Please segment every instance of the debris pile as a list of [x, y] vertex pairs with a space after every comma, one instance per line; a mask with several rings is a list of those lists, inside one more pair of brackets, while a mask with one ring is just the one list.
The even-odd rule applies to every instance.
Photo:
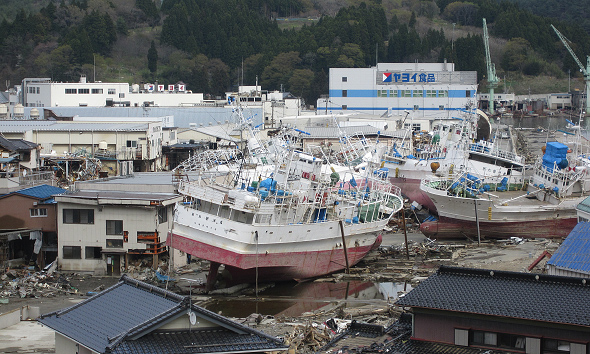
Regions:
[[0, 276], [0, 299], [17, 298], [27, 298], [54, 297], [60, 295], [64, 295], [79, 294], [78, 289], [72, 286], [70, 282], [70, 278], [62, 274], [56, 273], [48, 274], [44, 272], [34, 272], [32, 273], [28, 270], [21, 270], [11, 269]]

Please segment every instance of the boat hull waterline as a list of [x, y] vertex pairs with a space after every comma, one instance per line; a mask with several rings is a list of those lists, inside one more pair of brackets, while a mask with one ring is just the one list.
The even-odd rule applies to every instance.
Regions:
[[[569, 218], [549, 219], [544, 220], [504, 222], [497, 222], [479, 221], [480, 238], [484, 239], [506, 239], [512, 237], [529, 238], [565, 238], [578, 222], [576, 217]], [[445, 217], [442, 217], [437, 221], [426, 222], [420, 225], [420, 230], [425, 236], [435, 239], [463, 239], [466, 237], [473, 239], [477, 239], [478, 235], [477, 230], [477, 223], [473, 221], [462, 220]]]
[[362, 224], [343, 223], [346, 245], [346, 258], [342, 244], [342, 237], [340, 223], [336, 221], [327, 221], [318, 223], [281, 225], [249, 225], [218, 217], [183, 206], [178, 206], [175, 215], [175, 225], [167, 240], [167, 245], [193, 256], [221, 264], [236, 278], [245, 281], [254, 280], [257, 267], [259, 278], [265, 281], [298, 280], [318, 277], [345, 269], [347, 257], [349, 266], [355, 265], [372, 250], [381, 244], [382, 238], [380, 233], [388, 222], [388, 219]]

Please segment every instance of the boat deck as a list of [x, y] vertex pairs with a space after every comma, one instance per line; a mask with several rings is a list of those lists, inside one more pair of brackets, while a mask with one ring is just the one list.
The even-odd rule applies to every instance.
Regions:
[[[484, 194], [479, 198], [488, 199], [488, 198], [496, 203], [501, 202], [506, 202], [512, 200], [509, 204], [512, 205], [516, 204], [521, 205], [545, 205], [546, 202], [541, 201], [536, 198], [529, 198], [525, 197], [526, 193], [525, 191], [509, 191], [499, 192], [489, 192]], [[519, 199], [513, 199], [517, 197]], [[493, 196], [499, 197], [497, 198]]]

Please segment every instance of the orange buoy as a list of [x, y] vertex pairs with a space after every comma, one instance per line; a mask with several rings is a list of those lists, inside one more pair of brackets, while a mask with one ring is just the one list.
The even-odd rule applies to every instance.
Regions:
[[435, 173], [440, 166], [440, 163], [438, 162], [432, 162], [430, 165], [432, 172]]
[[542, 146], [541, 151], [542, 149], [543, 154], [544, 154], [546, 150], [546, 146]]

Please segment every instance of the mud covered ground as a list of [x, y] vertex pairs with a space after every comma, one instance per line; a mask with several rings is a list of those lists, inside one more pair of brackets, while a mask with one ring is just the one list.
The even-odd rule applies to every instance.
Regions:
[[[545, 251], [552, 253], [558, 248], [559, 242], [546, 239], [537, 239], [517, 242], [513, 240], [476, 242], [466, 241], [436, 241], [427, 239], [421, 234], [412, 233], [408, 235], [408, 246], [406, 251], [404, 233], [385, 233], [382, 247], [372, 253], [363, 261], [351, 269], [349, 275], [343, 272], [315, 280], [314, 283], [325, 283], [336, 286], [353, 282], [388, 283], [392, 282], [408, 284], [408, 290], [416, 286], [443, 265], [523, 272], [528, 272], [528, 267]], [[368, 301], [336, 299], [314, 299], [322, 304], [317, 309], [300, 313], [294, 316], [259, 314], [254, 311], [248, 315], [237, 317], [230, 316], [224, 313], [223, 298], [231, 298], [246, 302], [267, 301], [256, 297], [253, 284], [222, 290], [214, 294], [208, 294], [200, 287], [188, 288], [186, 279], [204, 279], [208, 263], [197, 260], [189, 265], [168, 274], [176, 281], [161, 283], [150, 269], [135, 269], [130, 275], [138, 279], [165, 287], [175, 292], [187, 295], [191, 292], [195, 303], [206, 307], [213, 301], [222, 300], [218, 312], [235, 320], [284, 339], [296, 353], [315, 353], [338, 334], [339, 328], [344, 328], [352, 321], [388, 326], [398, 318], [402, 311], [394, 304], [398, 294]], [[14, 270], [12, 275], [3, 274], [0, 291], [0, 314], [26, 305], [39, 307], [42, 314], [58, 310], [73, 305], [118, 282], [118, 277], [99, 277], [77, 273], [57, 273], [46, 275]], [[542, 272], [547, 260], [543, 259], [532, 271]], [[368, 345], [359, 338], [346, 346]], [[10, 340], [0, 336], [0, 348], [7, 344]], [[271, 285], [261, 283], [260, 288]]]

